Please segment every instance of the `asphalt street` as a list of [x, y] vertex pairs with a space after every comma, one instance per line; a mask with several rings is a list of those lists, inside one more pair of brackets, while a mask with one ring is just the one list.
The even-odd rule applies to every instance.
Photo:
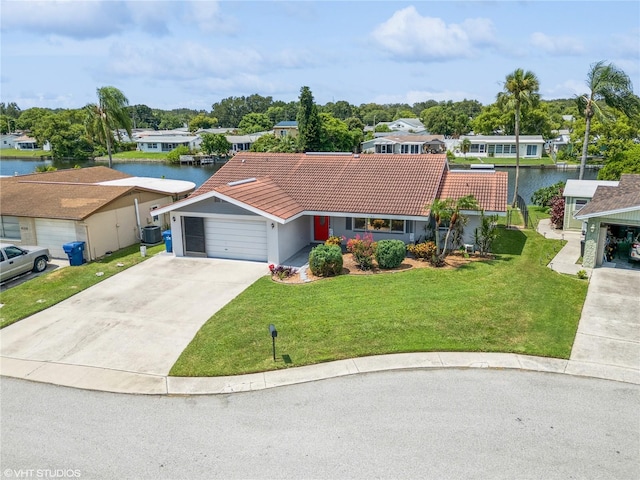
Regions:
[[211, 396], [140, 396], [87, 391], [2, 377], [1, 382], [1, 478], [17, 478], [26, 471], [64, 473], [64, 478], [117, 478], [121, 479], [182, 478], [332, 478], [547, 479], [590, 478], [640, 479], [640, 386], [604, 380], [528, 371], [447, 369], [370, 373], [253, 392]]

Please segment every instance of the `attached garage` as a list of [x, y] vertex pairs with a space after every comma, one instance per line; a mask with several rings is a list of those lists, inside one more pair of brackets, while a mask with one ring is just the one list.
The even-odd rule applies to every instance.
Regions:
[[37, 245], [47, 247], [53, 257], [62, 258], [67, 258], [63, 248], [63, 244], [76, 240], [76, 230], [75, 221], [71, 220], [47, 219], [35, 218], [35, 228]]
[[260, 261], [267, 262], [267, 236], [266, 223], [264, 219], [238, 220], [215, 218], [206, 218], [204, 223], [205, 229], [205, 237], [206, 253], [208, 257], [242, 260]]

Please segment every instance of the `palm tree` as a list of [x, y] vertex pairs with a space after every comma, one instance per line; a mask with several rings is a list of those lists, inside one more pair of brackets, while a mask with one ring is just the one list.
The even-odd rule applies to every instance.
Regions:
[[520, 122], [521, 110], [522, 106], [535, 105], [539, 98], [538, 92], [539, 88], [539, 81], [537, 77], [533, 72], [520, 69], [516, 69], [515, 71], [507, 75], [503, 88], [505, 90], [497, 95], [498, 104], [504, 108], [514, 109], [515, 113], [515, 125], [516, 155], [516, 168], [514, 194], [512, 206], [516, 207], [518, 192], [520, 151], [519, 146]]
[[604, 118], [602, 107], [606, 106], [620, 109], [628, 116], [632, 116], [638, 105], [638, 98], [633, 93], [632, 83], [627, 74], [612, 64], [606, 64], [603, 60], [591, 65], [587, 78], [588, 94], [581, 95], [576, 98], [579, 110], [585, 116], [586, 124], [580, 167], [579, 180], [583, 179], [589, 140], [592, 117]]
[[[434, 217], [436, 238], [436, 247], [440, 261], [445, 258], [447, 251], [447, 247], [451, 233], [456, 226], [456, 223], [462, 221], [462, 217], [461, 210], [475, 210], [479, 209], [477, 201], [473, 195], [468, 195], [455, 200], [450, 198], [444, 199], [435, 199], [430, 207], [430, 214]], [[442, 248], [440, 250], [439, 227], [443, 221], [448, 221], [449, 225]]]
[[129, 103], [128, 100], [120, 90], [111, 86], [97, 88], [98, 104], [91, 104], [86, 106], [87, 113], [87, 117], [85, 125], [87, 132], [91, 137], [96, 138], [102, 143], [106, 145], [109, 161], [108, 166], [112, 169], [112, 146], [114, 139], [114, 131], [124, 128], [131, 139], [131, 120], [127, 107]]

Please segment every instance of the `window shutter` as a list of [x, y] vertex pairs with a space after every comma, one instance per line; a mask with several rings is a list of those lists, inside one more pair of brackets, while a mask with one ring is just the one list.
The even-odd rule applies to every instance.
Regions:
[[349, 231], [352, 230], [352, 218], [350, 217], [346, 217], [345, 228], [345, 229]]

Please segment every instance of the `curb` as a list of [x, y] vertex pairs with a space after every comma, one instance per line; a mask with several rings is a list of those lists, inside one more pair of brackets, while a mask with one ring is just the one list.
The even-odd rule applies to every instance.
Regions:
[[236, 376], [208, 377], [172, 377], [164, 375], [116, 370], [87, 366], [25, 360], [0, 356], [0, 376], [9, 377], [81, 389], [118, 393], [148, 395], [213, 395], [255, 391], [346, 376], [386, 371], [444, 369], [476, 369], [519, 370], [571, 375], [609, 380], [640, 385], [640, 370], [601, 364], [515, 354], [494, 353], [426, 352], [382, 355], [357, 358]]

